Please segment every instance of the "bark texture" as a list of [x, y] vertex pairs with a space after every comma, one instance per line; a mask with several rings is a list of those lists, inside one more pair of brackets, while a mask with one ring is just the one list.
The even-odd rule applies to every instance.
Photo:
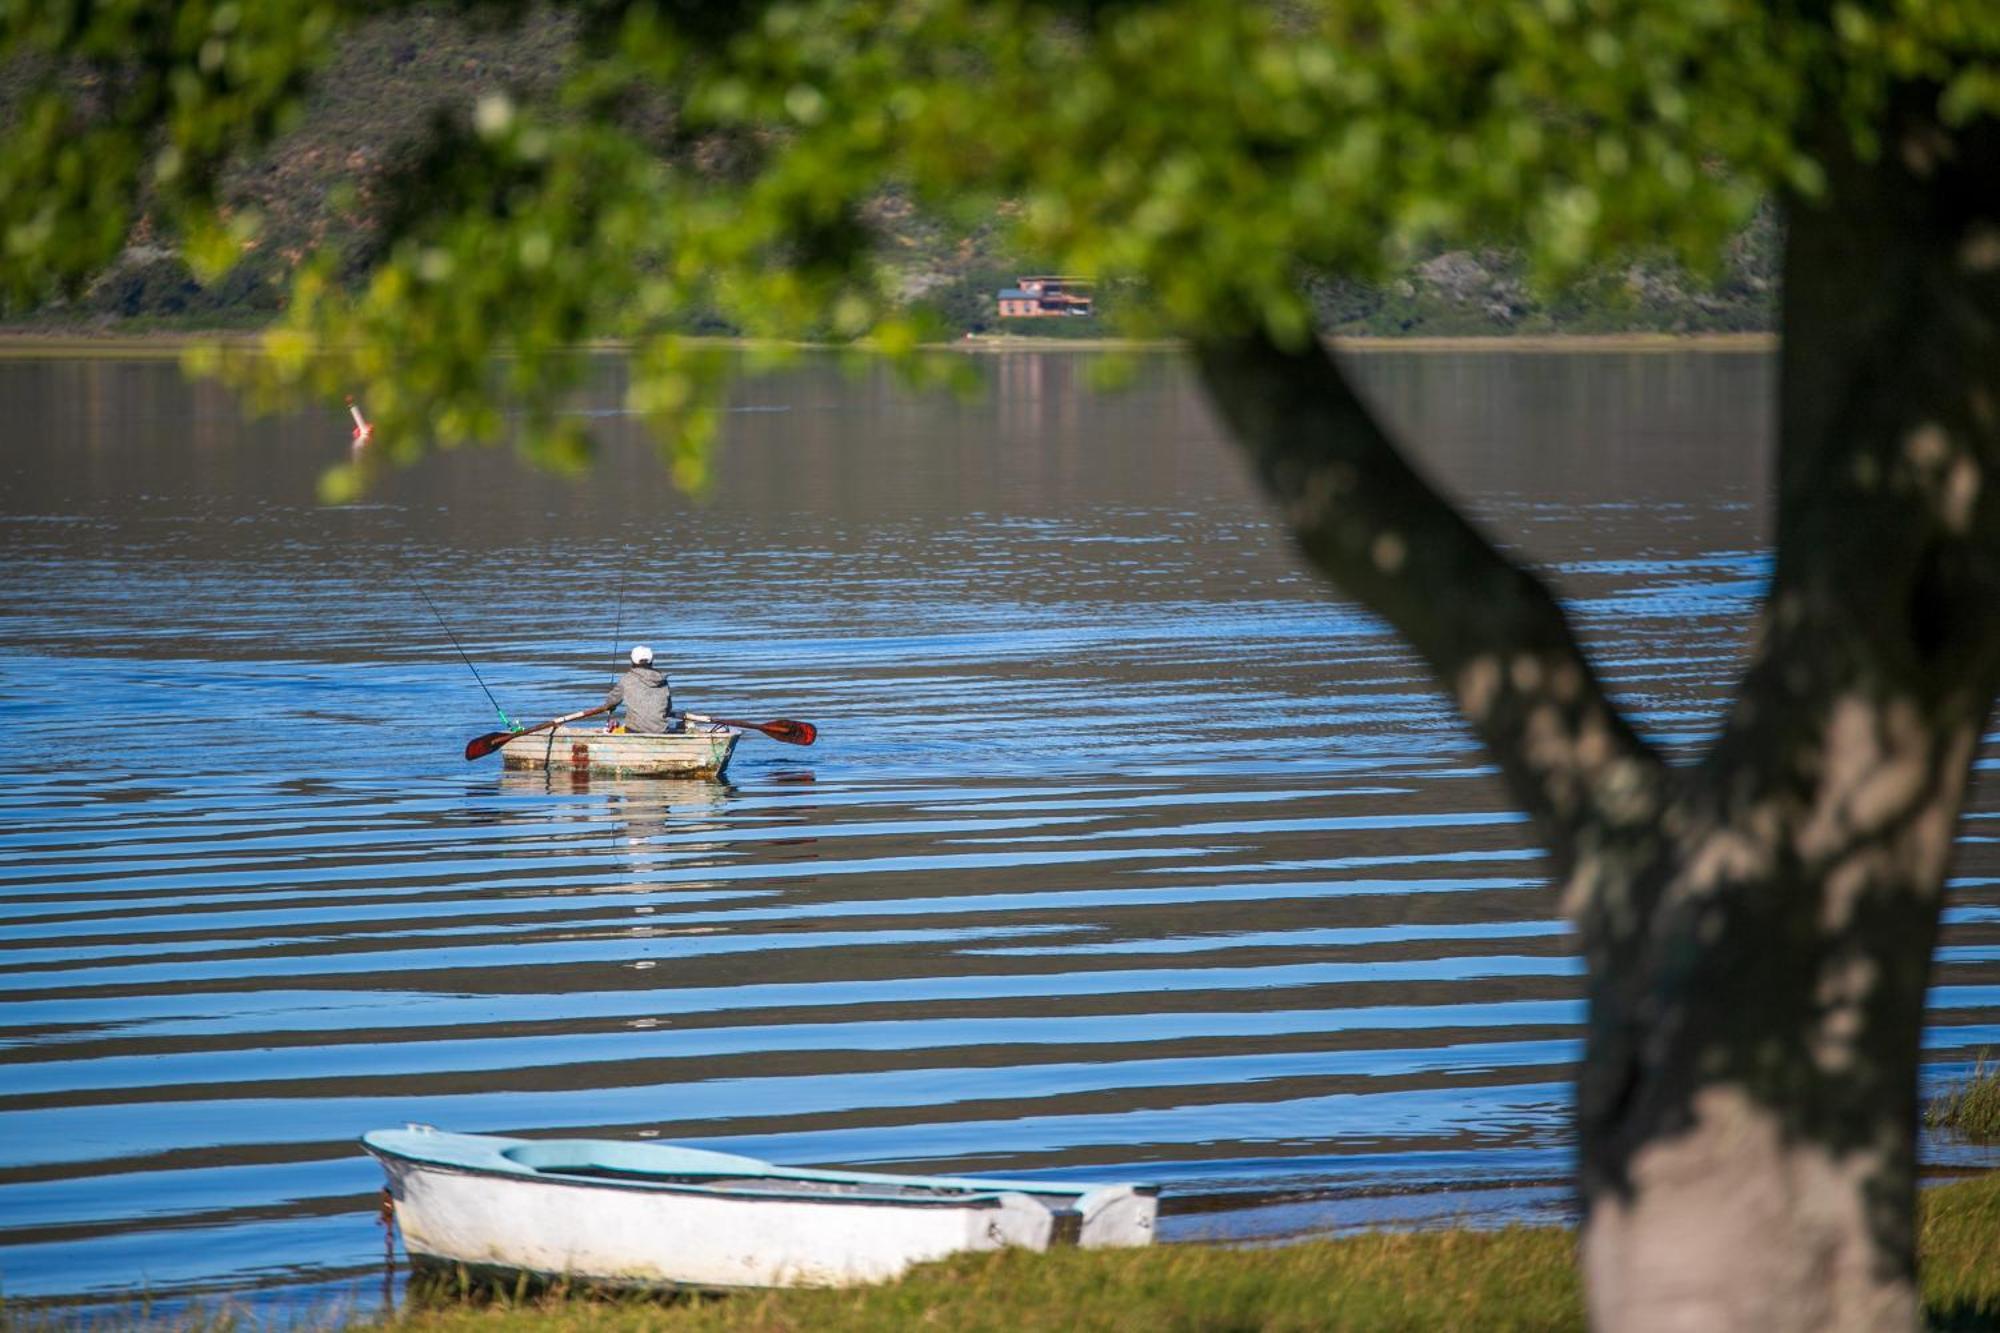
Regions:
[[1934, 90], [1911, 89], [1888, 111], [1886, 151], [1863, 162], [1829, 129], [1827, 197], [1789, 210], [1781, 382], [1778, 559], [1751, 660], [1722, 734], [1695, 764], [1668, 767], [1633, 732], [1604, 693], [1547, 588], [1494, 547], [1408, 466], [1323, 349], [1236, 338], [1196, 348], [1206, 387], [1314, 564], [1407, 636], [1454, 695], [1545, 839], [1587, 959], [1590, 1022], [1577, 1102], [1585, 1273], [1593, 1324], [1615, 1330], [1808, 1330], [1914, 1327], [1916, 1080], [1924, 994], [1954, 829], [1979, 737], [2000, 680], [2000, 203], [2000, 137], [1991, 121], [1948, 134], [1933, 118]]

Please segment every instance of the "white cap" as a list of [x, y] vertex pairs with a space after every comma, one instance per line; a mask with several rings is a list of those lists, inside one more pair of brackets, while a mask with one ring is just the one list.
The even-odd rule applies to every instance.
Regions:
[[650, 664], [653, 659], [653, 650], [645, 645], [637, 645], [630, 651], [630, 660], [634, 665], [641, 666]]

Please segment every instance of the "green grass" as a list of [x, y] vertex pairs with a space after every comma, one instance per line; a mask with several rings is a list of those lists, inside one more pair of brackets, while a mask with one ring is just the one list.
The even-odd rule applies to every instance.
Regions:
[[[1582, 1330], [1585, 1326], [1572, 1232], [1554, 1227], [1369, 1234], [1351, 1238], [1251, 1250], [1187, 1244], [1126, 1251], [1007, 1252], [970, 1256], [921, 1267], [896, 1284], [832, 1291], [774, 1291], [674, 1302], [628, 1297], [413, 1306], [378, 1323], [345, 1326], [380, 1333], [979, 1333], [1077, 1329], [1087, 1333], [1282, 1333], [1297, 1330]], [[2000, 1329], [2000, 1173], [1924, 1191], [1919, 1226], [1923, 1294], [1928, 1323], [1935, 1329]], [[0, 1311], [0, 1326], [57, 1333], [80, 1327], [57, 1316]], [[219, 1333], [232, 1325], [214, 1311], [175, 1324], [200, 1333]]]
[[2000, 1140], [2000, 1066], [1989, 1067], [1983, 1051], [1969, 1079], [1948, 1089], [1932, 1099], [1926, 1108], [1925, 1121], [1930, 1126], [1954, 1131], [1972, 1140], [1984, 1142]]
[[2000, 1330], [2000, 1175], [1991, 1174], [1969, 1181], [1937, 1187], [1923, 1193], [1918, 1240], [1926, 1323], [1935, 1330]]
[[407, 1312], [394, 1323], [399, 1333], [678, 1333], [877, 1333], [884, 1330], [949, 1330], [953, 1333], [1019, 1333], [1023, 1330], [1084, 1330], [1093, 1333], [1191, 1333], [1214, 1330], [1426, 1330], [1474, 1326], [1502, 1331], [1582, 1328], [1571, 1233], [1552, 1228], [1369, 1235], [1347, 1240], [1255, 1249], [1186, 1245], [1127, 1251], [998, 1252], [925, 1265], [897, 1283], [853, 1289], [765, 1292], [677, 1304], [581, 1300], [512, 1307], [448, 1307]]

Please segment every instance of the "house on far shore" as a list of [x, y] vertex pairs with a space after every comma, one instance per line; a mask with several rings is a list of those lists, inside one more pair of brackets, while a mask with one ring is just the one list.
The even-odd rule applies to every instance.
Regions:
[[1089, 283], [1079, 278], [1043, 275], [1020, 277], [1015, 287], [1003, 289], [997, 293], [998, 312], [1001, 318], [1032, 318], [1092, 315], [1094, 308]]

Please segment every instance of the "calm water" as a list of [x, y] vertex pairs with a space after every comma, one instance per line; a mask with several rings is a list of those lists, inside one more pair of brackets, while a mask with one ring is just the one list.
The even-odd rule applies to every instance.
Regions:
[[[313, 479], [349, 447], [339, 415], [247, 423], [227, 396], [158, 362], [0, 362], [0, 714], [12, 739], [0, 761], [0, 1291], [19, 1300], [266, 1291], [266, 1300], [381, 1299], [377, 1169], [353, 1147], [360, 1132], [414, 1120], [470, 1131], [654, 1136], [797, 1162], [1147, 1179], [1167, 1187], [1166, 1238], [1283, 1237], [1382, 1222], [1565, 1217], [1567, 1078], [1579, 1044], [1578, 970], [1527, 831], [1428, 682], [1386, 634], [1297, 568], [1182, 371], [1161, 359], [1119, 396], [1085, 390], [1080, 355], [996, 356], [986, 398], [959, 404], [811, 365], [741, 388], [708, 500], [675, 496], [608, 382], [595, 408], [605, 454], [580, 482], [527, 473], [503, 451], [455, 453], [392, 476], [360, 506], [317, 508]], [[1494, 532], [1552, 569], [1617, 690], [1656, 739], [1688, 745], [1714, 727], [1764, 572], [1772, 362], [1758, 355], [1381, 355], [1358, 360], [1367, 389]], [[614, 635], [655, 645], [687, 707], [819, 723], [810, 751], [746, 738], [726, 784], [546, 780], [459, 758], [495, 715], [418, 595], [426, 588], [511, 714], [536, 719], [596, 703], [612, 671]], [[1990, 781], [1968, 822], [1934, 997], [1933, 1080], [2000, 1040], [2000, 865]], [[1933, 1143], [1934, 1164], [1975, 1159]]]

